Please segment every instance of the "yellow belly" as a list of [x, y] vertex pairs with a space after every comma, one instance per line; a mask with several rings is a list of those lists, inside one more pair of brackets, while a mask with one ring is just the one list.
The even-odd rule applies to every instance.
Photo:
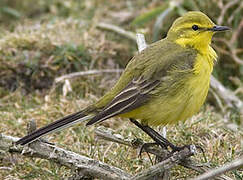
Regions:
[[169, 96], [165, 94], [158, 95], [158, 96], [146, 104], [130, 112], [121, 115], [119, 116], [125, 117], [139, 119], [141, 120], [142, 124], [154, 126], [162, 125], [171, 124], [175, 123], [179, 121], [184, 121], [199, 111], [206, 98], [208, 91], [209, 87], [210, 77], [212, 69], [210, 65], [202, 56], [197, 57], [197, 62], [195, 66], [195, 72], [192, 76], [187, 79], [185, 84], [179, 90], [174, 96]]

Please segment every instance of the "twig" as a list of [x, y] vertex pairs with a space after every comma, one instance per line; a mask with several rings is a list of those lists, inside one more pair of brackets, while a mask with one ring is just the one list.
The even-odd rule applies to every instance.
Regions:
[[144, 171], [136, 175], [131, 179], [133, 180], [145, 180], [150, 179], [155, 176], [164, 172], [170, 169], [177, 164], [182, 160], [188, 158], [194, 154], [195, 152], [195, 148], [194, 150], [193, 146], [190, 146], [190, 148], [185, 148], [182, 150], [173, 154], [170, 158], [168, 158], [165, 160], [153, 166], [152, 166]]
[[235, 17], [235, 15], [239, 13], [240, 10], [241, 12], [243, 5], [243, 1], [241, 1], [241, 2], [237, 8], [232, 12], [231, 12], [230, 16], [227, 21], [229, 25], [230, 24], [231, 24]]
[[227, 112], [224, 110], [227, 108], [224, 107], [222, 102], [220, 98], [217, 93], [216, 94], [212, 88], [210, 89], [209, 90], [209, 91], [214, 97], [219, 107], [223, 113]]
[[233, 0], [235, 1], [230, 1], [224, 6], [223, 7], [221, 10], [221, 12], [220, 16], [219, 16], [217, 21], [218, 25], [221, 25], [224, 19], [226, 11], [231, 7], [238, 3], [240, 1], [238, 0]]
[[[234, 49], [232, 44], [225, 39], [219, 38], [214, 38], [214, 40], [222, 42], [226, 45], [230, 52], [232, 58], [235, 62], [236, 63], [242, 65], [243, 65], [243, 61], [238, 57], [236, 53], [237, 53], [236, 49]], [[232, 36], [233, 38], [236, 36]], [[243, 27], [241, 26], [240, 26], [241, 28]], [[243, 25], [243, 20], [242, 23]]]
[[[207, 172], [213, 168], [208, 165], [210, 164], [199, 164], [190, 159], [186, 159], [186, 160], [182, 162], [184, 167], [197, 171], [199, 173], [203, 173]], [[216, 177], [213, 179], [218, 180], [234, 180], [229, 177], [225, 175], [221, 175]]]
[[206, 180], [211, 179], [217, 176], [226, 172], [240, 168], [243, 168], [243, 155], [242, 157], [222, 166], [218, 168], [216, 168], [205, 173], [193, 179], [194, 180]]
[[238, 109], [242, 109], [243, 105], [243, 102], [236, 96], [235, 96], [233, 92], [228, 89], [225, 88], [215, 77], [211, 76], [211, 88], [213, 88], [216, 93], [217, 91], [217, 93], [220, 97], [220, 98], [224, 100], [224, 102], [227, 106], [232, 108], [237, 107]]
[[104, 140], [110, 141], [121, 144], [126, 145], [131, 147], [133, 146], [131, 142], [131, 140], [125, 140], [120, 134], [116, 134], [113, 130], [105, 128], [102, 126], [95, 128], [95, 130], [96, 138], [100, 138]]
[[139, 53], [140, 52], [146, 48], [147, 46], [144, 35], [140, 33], [137, 33], [136, 36], [136, 40], [138, 48]]
[[[70, 151], [65, 150], [56, 146], [45, 143], [41, 143], [40, 141], [33, 142], [29, 147], [17, 146], [18, 147], [11, 145], [18, 140], [20, 139], [15, 137], [0, 134], [0, 149], [6, 152], [15, 153], [30, 157], [38, 157], [44, 159], [46, 159], [76, 170], [79, 175], [95, 177], [95, 178], [113, 180], [118, 179], [130, 179], [131, 175], [118, 168], [109, 165], [101, 162], [75, 153]], [[194, 152], [194, 148], [186, 148], [181, 151], [175, 153], [169, 158], [154, 166], [153, 166], [146, 170], [133, 177], [133, 179], [142, 179], [154, 176], [161, 173], [164, 169], [165, 170], [169, 169], [178, 163], [183, 166], [200, 172], [204, 172], [208, 170], [208, 166], [200, 165], [195, 163], [186, 157], [191, 156]], [[140, 149], [143, 142], [139, 141], [126, 140], [121, 136], [109, 130], [100, 127], [94, 131], [99, 138], [109, 139], [111, 141], [130, 146], [134, 148]], [[164, 151], [160, 148], [151, 148], [145, 150], [156, 155], [163, 155]], [[226, 176], [220, 176], [215, 179], [222, 180], [232, 180]]]
[[11, 171], [13, 169], [9, 167], [0, 167], [0, 170], [7, 170]]
[[105, 73], [120, 73], [124, 70], [120, 69], [106, 69], [102, 70], [94, 70], [84, 71], [72, 73], [65, 75], [55, 78], [55, 83], [57, 83], [63, 81], [67, 79], [69, 79], [81, 76], [87, 75], [91, 75]]
[[[242, 19], [237, 28], [235, 31], [235, 34], [234, 32], [230, 40], [229, 44], [232, 45], [236, 42], [238, 37], [240, 36], [241, 30], [243, 27], [243, 19]], [[243, 2], [241, 3], [242, 4], [243, 4]], [[243, 5], [240, 5], [242, 6], [243, 6]]]
[[124, 36], [129, 39], [136, 42], [136, 37], [135, 33], [131, 32], [132, 31], [127, 31], [117, 26], [111, 24], [105, 23], [100, 23], [96, 25], [98, 26], [96, 27], [98, 27], [105, 30], [109, 30], [115, 32], [120, 35]]
[[117, 180], [117, 179], [121, 180], [122, 179], [127, 180], [125, 179], [130, 179], [131, 175], [120, 169], [102, 162], [86, 157], [70, 151], [65, 150], [56, 146], [45, 143], [42, 143], [39, 141], [34, 142], [27, 147], [19, 146], [13, 146], [12, 144], [18, 140], [19, 138], [14, 137], [1, 134], [0, 137], [0, 150], [7, 151], [7, 150], [11, 153], [15, 153], [30, 157], [38, 157], [44, 159], [46, 159], [76, 170], [81, 173], [85, 175], [101, 179]]

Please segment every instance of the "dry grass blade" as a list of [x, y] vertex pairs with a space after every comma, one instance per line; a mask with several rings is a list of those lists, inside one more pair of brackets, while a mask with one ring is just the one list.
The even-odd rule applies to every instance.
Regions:
[[239, 168], [243, 168], [243, 155], [242, 157], [222, 166], [217, 168], [204, 173], [204, 174], [201, 175], [193, 179], [194, 180], [206, 180], [210, 179], [215, 178], [215, 177], [227, 172], [227, 171], [231, 171]]

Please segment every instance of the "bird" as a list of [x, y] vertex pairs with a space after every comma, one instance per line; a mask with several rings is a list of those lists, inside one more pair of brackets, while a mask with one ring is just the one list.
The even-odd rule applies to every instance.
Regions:
[[214, 63], [217, 59], [217, 54], [211, 46], [212, 37], [217, 32], [225, 31], [231, 29], [229, 27], [216, 25], [208, 16], [199, 11], [190, 11], [175, 20], [172, 24], [165, 38], [150, 45], [131, 59], [115, 85], [102, 97], [96, 102], [83, 109], [78, 112], [71, 114], [40, 128], [18, 140], [15, 145], [25, 145], [34, 141], [47, 134], [63, 129], [80, 122], [87, 121], [86, 125], [89, 126], [106, 120], [112, 117], [118, 117], [127, 118], [135, 125], [150, 136], [155, 142], [162, 147], [170, 147], [173, 151], [178, 150], [178, 146], [174, 145], [168, 140], [160, 135], [153, 127], [160, 126], [164, 126], [168, 124], [174, 124], [180, 121], [184, 121], [191, 117], [199, 111], [205, 100], [210, 86], [210, 76], [213, 70]]

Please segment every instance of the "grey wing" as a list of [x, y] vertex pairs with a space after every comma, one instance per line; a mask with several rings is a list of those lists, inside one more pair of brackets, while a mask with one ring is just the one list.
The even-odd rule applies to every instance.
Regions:
[[117, 95], [116, 95], [110, 103], [102, 109], [103, 110], [99, 113], [89, 121], [86, 125], [90, 125], [96, 123], [101, 122], [109, 118], [116, 116], [116, 115], [125, 113], [133, 110], [140, 106], [142, 106], [145, 102], [149, 100], [150, 97], [149, 92], [151, 92], [160, 82], [160, 80], [155, 80], [149, 81], [145, 79], [144, 80], [142, 76], [138, 78], [134, 79]]

